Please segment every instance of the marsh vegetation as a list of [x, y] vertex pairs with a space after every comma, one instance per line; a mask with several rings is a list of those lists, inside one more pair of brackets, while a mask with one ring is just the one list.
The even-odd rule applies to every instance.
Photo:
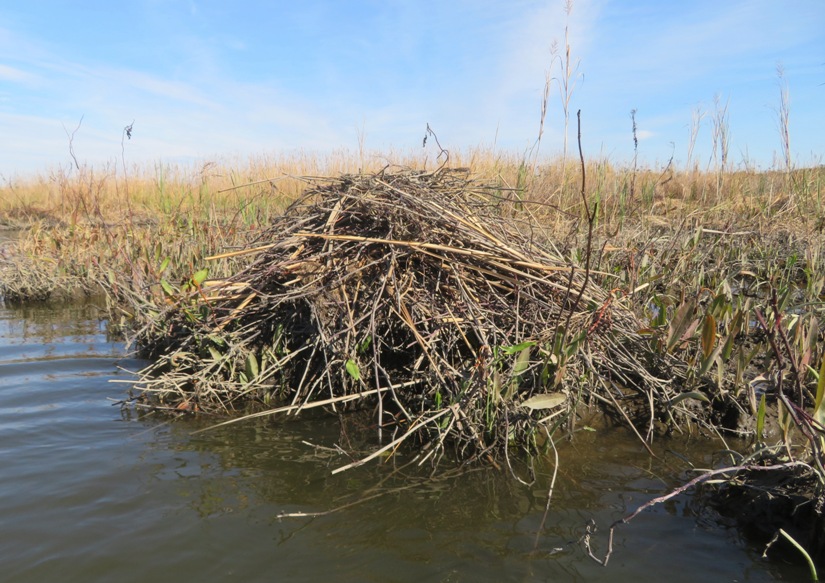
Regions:
[[0, 244], [0, 292], [8, 302], [105, 293], [116, 324], [153, 363], [139, 378], [142, 390], [123, 400], [129, 406], [234, 420], [243, 415], [294, 414], [309, 408], [368, 411], [376, 445], [347, 466], [390, 455], [399, 446], [419, 448], [421, 458], [436, 463], [442, 455], [494, 464], [526, 482], [533, 480], [531, 457], [552, 450], [554, 441], [591, 426], [580, 417], [584, 410], [601, 410], [602, 422], [625, 424], [644, 447], [663, 434], [748, 437], [751, 447], [735, 451], [702, 479], [729, 497], [763, 489], [761, 476], [781, 471], [789, 479], [770, 491], [782, 500], [795, 500], [791, 518], [810, 513], [804, 524], [771, 524], [822, 558], [822, 541], [816, 537], [823, 480], [822, 440], [825, 417], [822, 332], [823, 168], [776, 171], [618, 167], [606, 161], [535, 163], [479, 149], [437, 158], [338, 153], [321, 159], [307, 156], [226, 166], [133, 168], [129, 173], [83, 167], [5, 183], [0, 194], [0, 221], [18, 234]]

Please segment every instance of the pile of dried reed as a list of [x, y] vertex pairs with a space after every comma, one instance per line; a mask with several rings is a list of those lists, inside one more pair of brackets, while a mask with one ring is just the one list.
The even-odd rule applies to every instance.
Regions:
[[426, 453], [440, 455], [446, 443], [454, 444], [463, 459], [504, 451], [509, 444], [525, 445], [567, 418], [578, 402], [597, 402], [622, 419], [641, 421], [649, 436], [656, 420], [674, 421], [693, 415], [678, 394], [685, 367], [650, 349], [622, 296], [608, 292], [610, 277], [570, 263], [521, 212], [516, 220], [501, 192], [455, 171], [423, 172], [405, 170], [313, 180], [304, 195], [248, 248], [211, 257], [247, 261], [231, 279], [210, 282], [201, 271], [181, 290], [164, 283], [167, 308], [133, 304], [132, 311], [145, 317], [135, 337], [144, 354], [155, 362], [141, 373], [137, 401], [149, 406], [208, 412], [248, 411], [251, 403], [265, 409], [254, 414], [298, 411], [318, 406], [345, 408], [354, 402], [375, 407], [378, 431], [385, 444], [376, 455], [415, 435]]

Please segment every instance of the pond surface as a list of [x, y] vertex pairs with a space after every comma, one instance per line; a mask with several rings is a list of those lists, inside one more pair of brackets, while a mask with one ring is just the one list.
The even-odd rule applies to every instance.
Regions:
[[[127, 393], [130, 376], [121, 369], [139, 369], [141, 362], [123, 357], [124, 346], [109, 339], [94, 304], [0, 309], [0, 579], [5, 582], [90, 581], [146, 582], [215, 581], [565, 581], [656, 582], [809, 580], [805, 567], [762, 560], [761, 549], [750, 545], [684, 495], [652, 509], [617, 529], [607, 568], [590, 559], [579, 541], [591, 519], [598, 526], [591, 543], [596, 556], [605, 556], [609, 524], [685, 480], [684, 463], [670, 449], [701, 464], [711, 464], [712, 443], [656, 443], [657, 461], [622, 430], [583, 431], [573, 443], [559, 444], [561, 462], [549, 513], [541, 530], [552, 466], [549, 462], [534, 486], [519, 485], [506, 471], [480, 470], [447, 480], [421, 481], [422, 473], [407, 470], [393, 476], [389, 465], [372, 464], [334, 475], [330, 471], [352, 461], [333, 449], [344, 438], [336, 422], [323, 419], [260, 420], [195, 434], [206, 422], [192, 419], [175, 421], [125, 412], [115, 403]], [[279, 514], [326, 511], [338, 507], [342, 509], [317, 518], [279, 518]], [[382, 495], [348, 506], [367, 488]]]

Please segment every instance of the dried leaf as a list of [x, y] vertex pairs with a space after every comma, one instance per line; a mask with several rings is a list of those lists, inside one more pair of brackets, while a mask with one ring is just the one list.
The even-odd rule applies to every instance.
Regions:
[[705, 359], [709, 359], [713, 351], [717, 338], [716, 321], [712, 314], [708, 313], [704, 319], [701, 338], [702, 351]]
[[567, 396], [561, 393], [553, 393], [551, 394], [544, 394], [536, 395], [524, 401], [521, 405], [532, 410], [551, 409], [556, 407], [566, 402]]
[[670, 352], [683, 340], [688, 333], [698, 325], [698, 321], [694, 321], [695, 305], [695, 301], [689, 301], [681, 305], [677, 310], [669, 327], [666, 351]]

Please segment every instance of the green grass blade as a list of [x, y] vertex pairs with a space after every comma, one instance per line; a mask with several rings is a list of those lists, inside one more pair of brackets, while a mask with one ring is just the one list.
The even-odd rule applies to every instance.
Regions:
[[789, 542], [802, 554], [806, 561], [810, 570], [812, 581], [817, 582], [818, 580], [818, 574], [814, 562], [809, 554], [798, 542], [782, 529], [779, 529], [779, 533]]
[[766, 413], [766, 395], [763, 393], [761, 397], [757, 415], [756, 433], [756, 437], [757, 443], [760, 443], [762, 439], [764, 429]]
[[813, 415], [814, 420], [821, 425], [825, 425], [825, 405], [822, 404], [825, 402], [825, 356], [823, 358], [819, 372]]

